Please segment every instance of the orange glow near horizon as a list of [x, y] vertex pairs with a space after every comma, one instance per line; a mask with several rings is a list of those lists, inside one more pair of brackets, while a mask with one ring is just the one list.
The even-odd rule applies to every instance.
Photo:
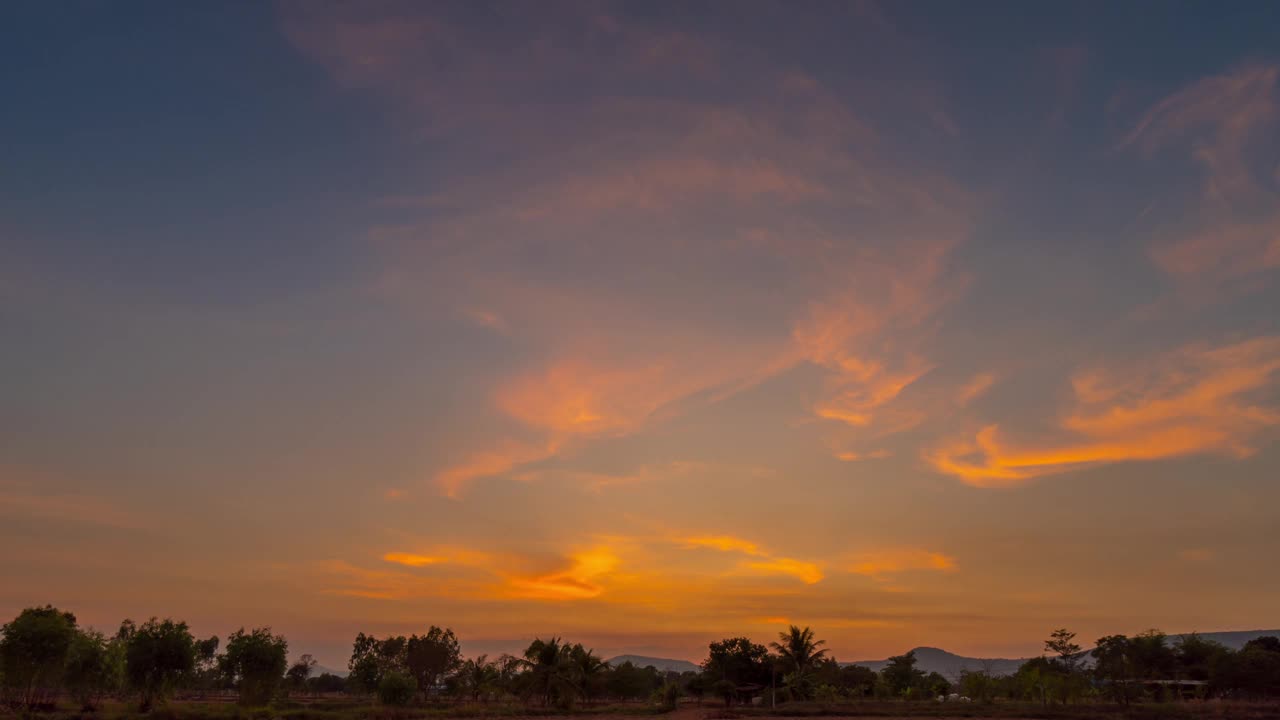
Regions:
[[[330, 667], [344, 667], [355, 634], [419, 633], [432, 625], [455, 629], [467, 655], [513, 653], [552, 635], [611, 653], [702, 660], [710, 642], [737, 635], [768, 643], [785, 624], [810, 625], [841, 661], [885, 657], [924, 645], [980, 657], [1029, 657], [1053, 627], [1079, 631], [1081, 641], [1158, 626], [1172, 633], [1269, 627], [1280, 604], [1280, 575], [1264, 572], [1280, 547], [1280, 68], [1263, 2], [1218, 13], [1169, 9], [1169, 23], [1100, 5], [1086, 23], [1069, 2], [982, 23], [968, 3], [818, 2], [277, 2], [202, 4], [193, 23], [186, 2], [98, 12], [97, 3], [20, 3], [26, 40], [0, 47], [24, 81], [6, 86], [0, 253], [0, 624], [24, 607], [54, 603], [99, 630], [154, 616], [186, 620], [204, 636], [268, 624]], [[1187, 48], [1196, 31], [1233, 40]]]

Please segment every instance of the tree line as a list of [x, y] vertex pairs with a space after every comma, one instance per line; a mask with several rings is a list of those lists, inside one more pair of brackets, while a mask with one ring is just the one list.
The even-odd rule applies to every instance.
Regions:
[[74, 614], [49, 606], [26, 609], [0, 630], [0, 682], [6, 703], [31, 708], [51, 707], [63, 696], [91, 710], [107, 697], [134, 700], [143, 712], [180, 691], [191, 694], [234, 691], [243, 705], [263, 706], [287, 694], [341, 694], [370, 698], [389, 707], [450, 700], [480, 703], [512, 701], [564, 708], [601, 702], [645, 701], [673, 708], [682, 698], [736, 703], [810, 701], [834, 703], [871, 699], [962, 699], [977, 702], [1005, 700], [1057, 703], [1158, 701], [1184, 697], [1280, 698], [1280, 638], [1258, 637], [1238, 652], [1192, 634], [1172, 640], [1155, 630], [1132, 637], [1114, 635], [1101, 638], [1086, 652], [1066, 629], [1055, 631], [1045, 643], [1045, 655], [1026, 661], [1013, 675], [998, 676], [983, 668], [964, 669], [956, 680], [918, 668], [914, 651], [890, 658], [880, 671], [836, 661], [810, 628], [791, 626], [767, 647], [740, 636], [711, 642], [699, 670], [676, 673], [624, 662], [613, 666], [587, 647], [555, 638], [534, 640], [522, 654], [463, 658], [455, 632], [431, 625], [422, 635], [377, 637], [360, 633], [354, 640], [346, 678], [328, 673], [314, 675], [316, 663], [308, 654], [289, 664], [287, 639], [266, 628], [240, 629], [225, 638], [196, 639], [183, 621], [151, 619], [140, 625], [126, 619], [112, 636], [79, 626]]

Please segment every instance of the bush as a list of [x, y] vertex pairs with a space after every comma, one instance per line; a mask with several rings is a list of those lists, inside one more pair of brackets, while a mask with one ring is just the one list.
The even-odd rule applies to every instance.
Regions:
[[381, 704], [391, 706], [403, 706], [408, 705], [415, 695], [418, 688], [416, 680], [412, 676], [396, 671], [392, 671], [385, 674], [378, 683], [377, 690], [377, 697]]

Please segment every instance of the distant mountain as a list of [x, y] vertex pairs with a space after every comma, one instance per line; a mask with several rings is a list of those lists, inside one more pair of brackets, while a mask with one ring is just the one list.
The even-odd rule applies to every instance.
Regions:
[[[1239, 650], [1249, 641], [1264, 636], [1271, 636], [1280, 637], [1280, 630], [1253, 630], [1249, 631], [1231, 631], [1195, 633], [1202, 639], [1217, 642], [1231, 649]], [[1170, 641], [1174, 641], [1185, 635], [1170, 634]]]
[[[914, 649], [917, 662], [916, 667], [926, 673], [936, 672], [953, 681], [958, 679], [962, 670], [977, 671], [985, 671], [995, 675], [1009, 675], [1014, 673], [1027, 659], [985, 658], [976, 658], [960, 656], [938, 648], [928, 647], [918, 647]], [[857, 661], [841, 664], [862, 666], [878, 672], [890, 662], [886, 660]]]
[[608, 660], [610, 665], [615, 666], [628, 662], [640, 668], [652, 666], [661, 671], [672, 671], [682, 673], [688, 671], [698, 671], [699, 667], [691, 662], [684, 660], [650, 657], [634, 655], [621, 655]]
[[326, 673], [345, 678], [349, 675], [349, 671], [345, 669], [338, 670], [332, 669], [322, 665], [317, 664], [312, 670], [310, 677], [317, 677]]
[[[994, 675], [1012, 675], [1028, 658], [1007, 659], [1003, 658], [976, 658], [957, 655], [938, 648], [917, 646], [914, 650], [917, 660], [917, 668], [927, 673], [936, 672], [953, 681], [958, 679], [962, 670], [989, 672]], [[1197, 633], [1201, 639], [1217, 642], [1231, 649], [1238, 650], [1249, 641], [1262, 636], [1280, 636], [1280, 630], [1252, 630]], [[887, 660], [856, 661], [842, 664], [863, 666], [878, 672], [888, 664]], [[1171, 644], [1189, 633], [1168, 635]], [[1092, 659], [1086, 652], [1083, 662], [1084, 666], [1092, 666]]]

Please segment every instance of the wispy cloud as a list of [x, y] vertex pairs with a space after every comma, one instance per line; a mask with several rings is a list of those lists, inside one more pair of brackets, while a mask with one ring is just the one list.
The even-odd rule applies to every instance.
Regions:
[[1183, 218], [1178, 232], [1155, 243], [1150, 250], [1154, 262], [1165, 271], [1190, 285], [1221, 287], [1226, 280], [1280, 268], [1280, 187], [1274, 174], [1277, 159], [1272, 142], [1280, 115], [1280, 97], [1277, 93], [1280, 66], [1256, 63], [1241, 66], [1228, 73], [1205, 78], [1171, 95], [1151, 108], [1124, 139], [1120, 147], [1138, 146], [1148, 153], [1171, 147], [1184, 149], [1202, 170], [1202, 194], [1191, 215]]
[[1259, 433], [1280, 424], [1280, 411], [1266, 404], [1265, 391], [1272, 387], [1280, 367], [1280, 338], [1261, 337], [1229, 345], [1187, 347], [1120, 372], [1098, 368], [1077, 374], [1073, 383], [1076, 405], [1059, 423], [1070, 438], [1037, 443], [1008, 441], [996, 425], [985, 427], [972, 438], [947, 443], [926, 455], [935, 468], [979, 487], [1016, 484], [1034, 477], [1116, 462], [1161, 459], [1201, 453], [1215, 453], [1239, 458], [1253, 453], [1253, 441]]
[[907, 548], [895, 548], [860, 554], [847, 565], [848, 572], [884, 580], [900, 573], [919, 570], [951, 572], [957, 569], [955, 558], [940, 552]]
[[[52, 492], [40, 492], [19, 484], [8, 484], [0, 477], [0, 516], [5, 516], [122, 529], [139, 529], [149, 525], [142, 516], [108, 499], [87, 494]], [[0, 468], [0, 475], [20, 475], [16, 472]]]

